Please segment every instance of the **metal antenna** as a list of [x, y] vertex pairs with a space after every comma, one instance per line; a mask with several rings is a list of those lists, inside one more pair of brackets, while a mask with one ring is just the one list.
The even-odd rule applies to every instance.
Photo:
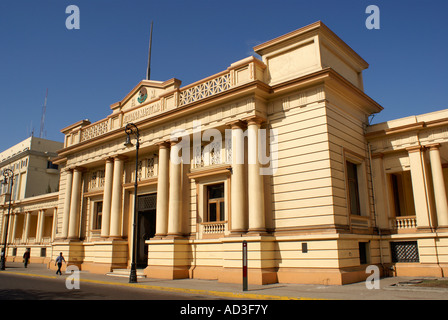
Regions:
[[39, 138], [43, 138], [44, 128], [45, 119], [46, 109], [47, 99], [48, 93], [48, 89], [47, 87], [46, 93], [44, 105], [42, 108], [42, 113], [40, 127], [40, 131]]
[[148, 80], [150, 80], [150, 76], [151, 66], [150, 68], [151, 60], [151, 49], [152, 41], [153, 25], [153, 21], [151, 21], [150, 38], [149, 48], [148, 59], [147, 71], [146, 78]]

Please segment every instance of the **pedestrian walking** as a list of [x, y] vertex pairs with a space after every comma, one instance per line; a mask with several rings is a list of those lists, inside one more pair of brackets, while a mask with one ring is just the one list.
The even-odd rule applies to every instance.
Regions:
[[30, 254], [30, 250], [31, 249], [27, 248], [23, 256], [24, 267], [27, 268], [28, 262], [29, 264]]
[[56, 272], [56, 274], [62, 275], [61, 269], [63, 261], [64, 262], [66, 263], [65, 258], [64, 260], [63, 254], [61, 251], [60, 254], [56, 259], [55, 264], [56, 265], [57, 263], [58, 269]]

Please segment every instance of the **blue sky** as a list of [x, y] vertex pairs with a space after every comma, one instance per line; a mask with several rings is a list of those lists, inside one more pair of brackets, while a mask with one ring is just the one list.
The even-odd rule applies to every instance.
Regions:
[[[230, 64], [251, 54], [253, 46], [314, 22], [320, 19], [371, 65], [364, 73], [365, 92], [385, 108], [374, 118], [373, 123], [448, 108], [448, 40], [448, 1], [444, 0], [387, 0], [325, 0], [317, 1], [283, 0], [172, 1], [104, 0], [17, 0], [0, 2], [0, 104], [2, 119], [0, 127], [0, 151], [28, 138], [33, 127], [35, 136], [39, 136], [41, 114], [47, 87], [48, 95], [45, 129], [45, 138], [63, 141], [61, 129], [82, 119], [96, 121], [110, 114], [109, 106], [123, 98], [146, 74], [150, 21], [154, 20], [151, 79], [163, 81], [176, 77], [185, 85], [226, 69]], [[380, 8], [380, 30], [369, 30], [365, 27], [366, 7], [372, 4]], [[80, 12], [80, 30], [68, 30], [64, 24], [68, 16], [65, 12], [68, 5], [78, 5]]]

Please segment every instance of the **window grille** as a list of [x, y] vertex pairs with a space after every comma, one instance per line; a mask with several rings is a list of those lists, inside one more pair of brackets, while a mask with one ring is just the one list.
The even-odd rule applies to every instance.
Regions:
[[147, 195], [139, 196], [138, 199], [138, 206], [137, 206], [139, 211], [155, 210], [156, 208], [157, 200], [157, 195], [155, 194], [149, 194], [151, 195]]
[[392, 262], [419, 262], [419, 257], [417, 241], [403, 241], [399, 242], [391, 242]]

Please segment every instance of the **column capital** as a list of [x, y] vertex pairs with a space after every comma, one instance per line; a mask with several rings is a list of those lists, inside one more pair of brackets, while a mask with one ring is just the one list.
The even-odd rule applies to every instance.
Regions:
[[108, 162], [113, 162], [114, 161], [114, 157], [113, 156], [110, 156], [103, 158], [103, 161]]
[[84, 172], [88, 170], [84, 167], [79, 166], [75, 166], [74, 168], [73, 166], [73, 171]]
[[265, 123], [266, 119], [262, 117], [255, 115], [251, 115], [253, 116], [246, 117], [241, 120], [248, 122], [246, 123], [249, 125], [254, 124], [261, 125], [264, 121]]
[[408, 151], [408, 153], [417, 152], [423, 151], [424, 149], [424, 147], [420, 145], [416, 145], [418, 146], [414, 146], [406, 148], [406, 151]]
[[425, 148], [429, 148], [429, 150], [436, 150], [440, 148], [441, 146], [441, 144], [439, 143], [433, 143], [435, 144], [431, 144], [425, 145]]
[[384, 154], [379, 152], [380, 153], [372, 153], [371, 156], [372, 159], [376, 159], [378, 158], [382, 159], [384, 156]]
[[117, 160], [121, 160], [125, 161], [129, 158], [127, 156], [121, 155], [116, 155], [114, 156], [113, 157], [114, 161]]
[[158, 149], [162, 149], [164, 148], [166, 149], [170, 147], [171, 143], [170, 141], [161, 141], [154, 144], [160, 148]]
[[178, 140], [170, 140], [169, 143], [170, 147], [174, 146], [178, 144], [182, 141], [182, 137], [179, 137]]
[[246, 127], [246, 123], [241, 120], [238, 119], [238, 120], [231, 121], [226, 123], [226, 125], [231, 127], [231, 129], [244, 129]]

